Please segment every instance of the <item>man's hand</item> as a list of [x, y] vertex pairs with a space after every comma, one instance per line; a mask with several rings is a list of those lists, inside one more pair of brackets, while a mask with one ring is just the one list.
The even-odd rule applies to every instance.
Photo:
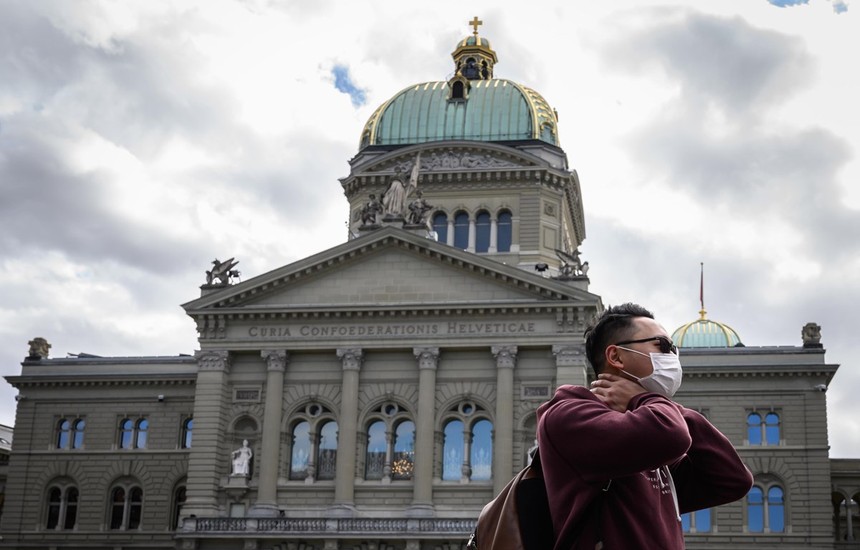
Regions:
[[622, 377], [606, 373], [598, 374], [598, 380], [592, 382], [590, 391], [594, 394], [605, 404], [612, 409], [621, 412], [626, 412], [630, 399], [636, 395], [647, 392], [646, 390], [637, 383]]

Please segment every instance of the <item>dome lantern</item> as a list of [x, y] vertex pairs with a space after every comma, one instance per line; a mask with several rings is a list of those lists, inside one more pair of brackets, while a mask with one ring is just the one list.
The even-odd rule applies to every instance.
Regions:
[[460, 75], [468, 80], [489, 80], [493, 78], [493, 67], [498, 61], [497, 55], [490, 45], [489, 41], [479, 36], [477, 27], [484, 23], [476, 16], [469, 23], [473, 28], [473, 34], [460, 41], [452, 54], [455, 64], [455, 74]]
[[743, 343], [735, 330], [726, 324], [707, 319], [707, 312], [704, 307], [703, 292], [703, 263], [701, 267], [700, 290], [700, 304], [699, 319], [681, 326], [672, 333], [672, 341], [680, 348], [733, 347], [742, 347]]

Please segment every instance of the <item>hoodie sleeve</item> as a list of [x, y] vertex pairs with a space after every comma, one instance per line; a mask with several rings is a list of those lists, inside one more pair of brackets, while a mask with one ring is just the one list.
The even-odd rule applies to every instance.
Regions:
[[687, 452], [691, 444], [691, 435], [680, 408], [670, 400], [653, 393], [640, 394], [631, 399], [627, 411], [622, 413], [610, 409], [586, 388], [575, 386], [562, 386], [553, 399], [539, 410], [544, 438], [541, 445], [551, 445], [559, 456], [586, 481], [591, 482], [629, 475], [675, 462]]
[[752, 486], [753, 477], [740, 458], [731, 442], [703, 416], [695, 411], [678, 406], [687, 425], [692, 438], [692, 444], [684, 457], [671, 467], [673, 477], [678, 495], [680, 512], [683, 513], [724, 504], [743, 498]]

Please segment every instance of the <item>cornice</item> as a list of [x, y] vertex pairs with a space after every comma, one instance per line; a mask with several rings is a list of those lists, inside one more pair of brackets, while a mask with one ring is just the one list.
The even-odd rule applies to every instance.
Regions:
[[82, 375], [67, 374], [60, 376], [52, 374], [48, 375], [32, 375], [10, 376], [5, 377], [8, 382], [17, 388], [32, 387], [98, 387], [121, 386], [191, 386], [196, 384], [196, 374], [192, 376], [187, 375], [173, 376], [161, 374], [144, 377], [144, 375], [120, 375], [87, 373]]

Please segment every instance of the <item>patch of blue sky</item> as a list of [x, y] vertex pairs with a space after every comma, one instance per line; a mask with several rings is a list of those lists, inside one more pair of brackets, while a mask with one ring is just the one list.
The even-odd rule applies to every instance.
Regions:
[[808, 0], [767, 0], [770, 4], [780, 7], [787, 7], [805, 4], [808, 4]]
[[366, 100], [366, 95], [365, 90], [357, 87], [352, 81], [350, 76], [348, 67], [344, 65], [335, 65], [332, 69], [332, 74], [334, 78], [334, 84], [336, 89], [341, 92], [348, 94], [354, 107], [359, 107], [365, 104]]
[[833, 0], [833, 8], [835, 13], [845, 13], [848, 9], [848, 3], [843, 0]]

